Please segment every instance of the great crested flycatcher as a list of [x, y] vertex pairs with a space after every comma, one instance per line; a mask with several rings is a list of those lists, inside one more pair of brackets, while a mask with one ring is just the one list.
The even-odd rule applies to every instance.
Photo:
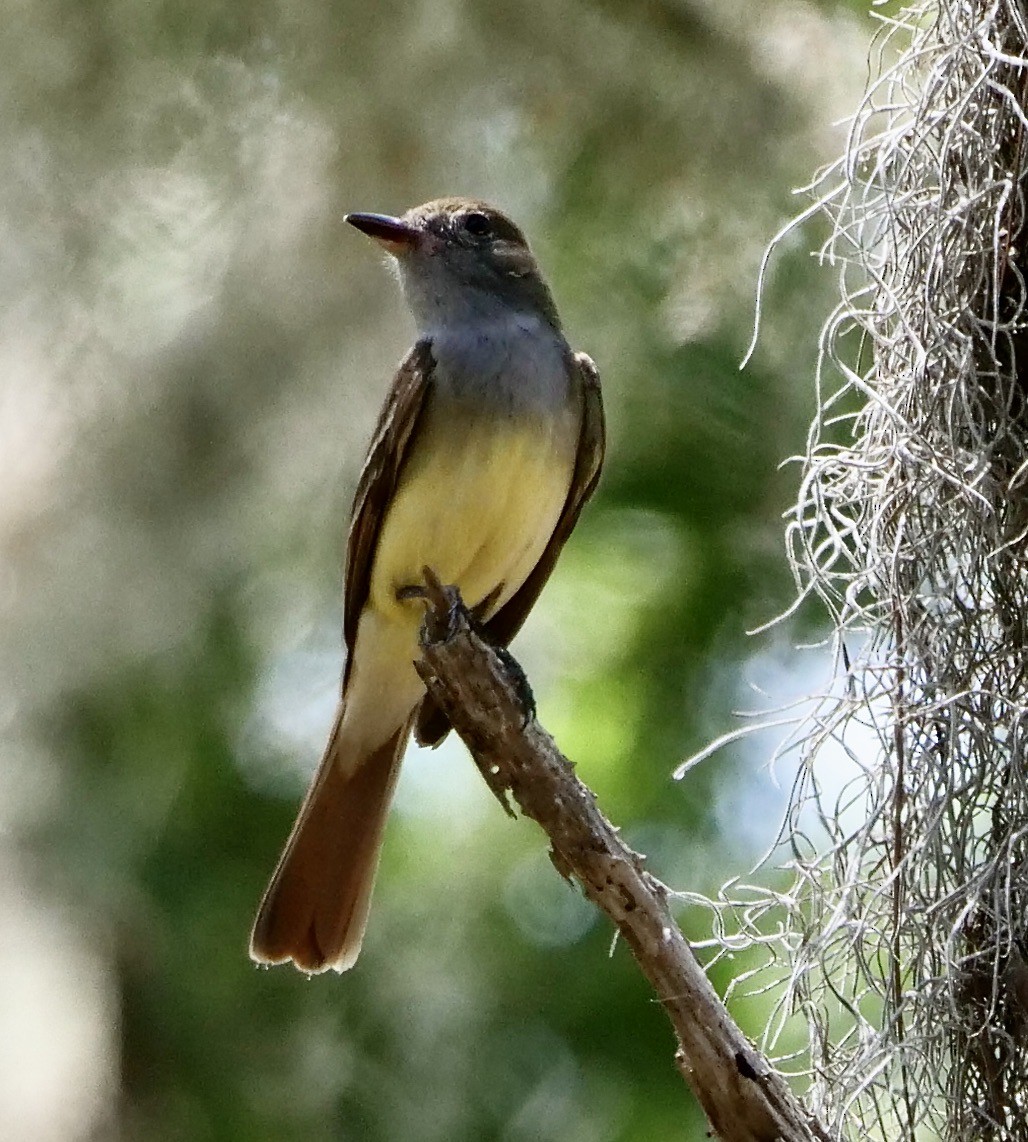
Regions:
[[505, 647], [525, 621], [599, 476], [604, 450], [604, 422], [598, 375], [591, 359], [568, 348], [551, 294], [522, 233], [502, 212], [481, 202], [452, 198], [426, 203], [397, 218], [374, 214], [349, 214], [346, 221], [376, 240], [396, 260], [403, 289], [418, 326], [418, 339], [399, 367], [376, 428], [355, 495], [348, 538], [344, 594], [344, 634], [347, 650], [341, 700], [329, 741], [260, 908], [251, 937], [251, 958], [262, 963], [292, 962], [305, 973], [351, 968], [362, 944], [386, 818], [400, 763], [412, 726], [420, 744], [438, 745], [451, 726], [431, 701], [414, 667], [424, 606], [418, 599], [423, 567], [431, 566], [442, 582], [456, 585], [494, 643]]

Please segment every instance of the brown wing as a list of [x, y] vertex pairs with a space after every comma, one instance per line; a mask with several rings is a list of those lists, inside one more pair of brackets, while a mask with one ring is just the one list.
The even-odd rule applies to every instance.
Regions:
[[396, 489], [413, 433], [431, 387], [434, 363], [429, 341], [418, 341], [401, 363], [379, 418], [360, 477], [354, 500], [347, 544], [344, 596], [344, 636], [348, 652], [344, 681], [345, 686], [353, 656], [359, 618], [367, 599], [372, 566], [384, 512]]
[[[540, 559], [522, 586], [502, 608], [484, 624], [485, 633], [495, 645], [506, 646], [520, 629], [551, 573], [561, 551], [576, 523], [583, 507], [595, 488], [599, 478], [605, 453], [605, 424], [599, 376], [593, 361], [582, 352], [572, 358], [576, 377], [582, 389], [583, 413], [575, 465], [567, 499], [549, 542]], [[416, 725], [416, 738], [421, 745], [438, 745], [450, 729], [448, 718], [426, 698], [419, 710]]]
[[561, 551], [576, 524], [582, 509], [594, 490], [599, 478], [605, 452], [605, 425], [599, 378], [595, 365], [587, 355], [580, 353], [573, 357], [582, 388], [583, 416], [574, 471], [567, 499], [547, 547], [535, 567], [519, 590], [484, 626], [493, 644], [506, 646], [520, 629], [551, 573]]

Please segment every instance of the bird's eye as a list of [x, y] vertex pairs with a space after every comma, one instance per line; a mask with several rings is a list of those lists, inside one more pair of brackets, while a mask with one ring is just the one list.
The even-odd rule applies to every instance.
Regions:
[[489, 218], [484, 214], [480, 212], [472, 212], [465, 215], [462, 221], [463, 227], [468, 233], [475, 237], [484, 237], [488, 235], [492, 232], [492, 224]]

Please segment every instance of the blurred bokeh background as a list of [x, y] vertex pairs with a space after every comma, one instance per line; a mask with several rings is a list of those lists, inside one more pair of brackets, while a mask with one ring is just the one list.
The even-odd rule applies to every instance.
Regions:
[[[309, 981], [289, 970], [257, 971], [245, 956], [250, 921], [330, 723], [341, 667], [340, 570], [349, 503], [373, 419], [412, 329], [394, 283], [371, 243], [341, 223], [347, 209], [395, 211], [443, 193], [494, 199], [525, 226], [553, 286], [572, 344], [593, 354], [604, 377], [610, 436], [605, 479], [516, 649], [535, 686], [541, 717], [655, 872], [675, 887], [711, 892], [773, 838], [778, 792], [755, 751], [727, 750], [675, 784], [669, 774], [682, 757], [735, 724], [731, 712], [791, 676], [788, 634], [746, 639], [791, 597], [779, 522], [796, 478], [780, 461], [803, 447], [817, 332], [833, 283], [811, 258], [816, 228], [789, 240], [770, 266], [759, 352], [742, 373], [764, 243], [806, 200], [791, 195], [843, 142], [837, 121], [856, 105], [872, 26], [859, 5], [806, 0], [161, 0], [35, 0], [5, 5], [0, 43], [0, 227], [0, 767], [0, 1137], [8, 1142], [242, 1140], [658, 1142], [706, 1137], [702, 1119], [672, 1066], [672, 1035], [623, 947], [549, 866], [540, 833], [501, 815], [456, 742], [408, 757], [392, 818], [365, 952], [353, 974]], [[684, 909], [681, 920], [698, 937], [710, 918]], [[737, 1013], [754, 1030], [764, 1008], [751, 1002]]]

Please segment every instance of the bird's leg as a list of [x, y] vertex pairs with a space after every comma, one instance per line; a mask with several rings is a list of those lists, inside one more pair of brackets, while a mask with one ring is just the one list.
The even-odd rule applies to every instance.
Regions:
[[432, 640], [441, 641], [451, 638], [457, 631], [461, 613], [471, 619], [457, 586], [444, 586], [432, 569], [426, 566], [422, 570], [424, 584], [406, 585], [396, 590], [396, 598], [400, 601], [420, 599], [425, 602], [428, 633]]
[[470, 613], [472, 627], [479, 636], [492, 647], [500, 660], [525, 713], [522, 728], [535, 718], [536, 712], [535, 698], [526, 674], [520, 664], [505, 645], [498, 644], [491, 639], [485, 616], [491, 613], [506, 584], [501, 580], [489, 593]]
[[535, 719], [536, 713], [536, 703], [532, 689], [526, 674], [520, 664], [506, 646], [491, 644], [494, 651], [503, 665], [506, 674], [515, 692], [524, 713], [522, 729], [528, 726], [531, 721]]
[[[398, 600], [423, 599], [429, 612], [445, 615], [446, 630], [454, 631], [456, 614], [462, 609], [473, 631], [495, 651], [524, 711], [523, 728], [536, 717], [536, 704], [533, 692], [524, 670], [506, 646], [495, 643], [490, 636], [486, 617], [494, 608], [505, 587], [502, 580], [475, 607], [467, 608], [456, 587], [444, 587], [433, 571], [424, 567], [425, 584], [404, 586], [396, 591]], [[432, 633], [435, 638], [447, 637], [444, 632], [437, 629]]]

